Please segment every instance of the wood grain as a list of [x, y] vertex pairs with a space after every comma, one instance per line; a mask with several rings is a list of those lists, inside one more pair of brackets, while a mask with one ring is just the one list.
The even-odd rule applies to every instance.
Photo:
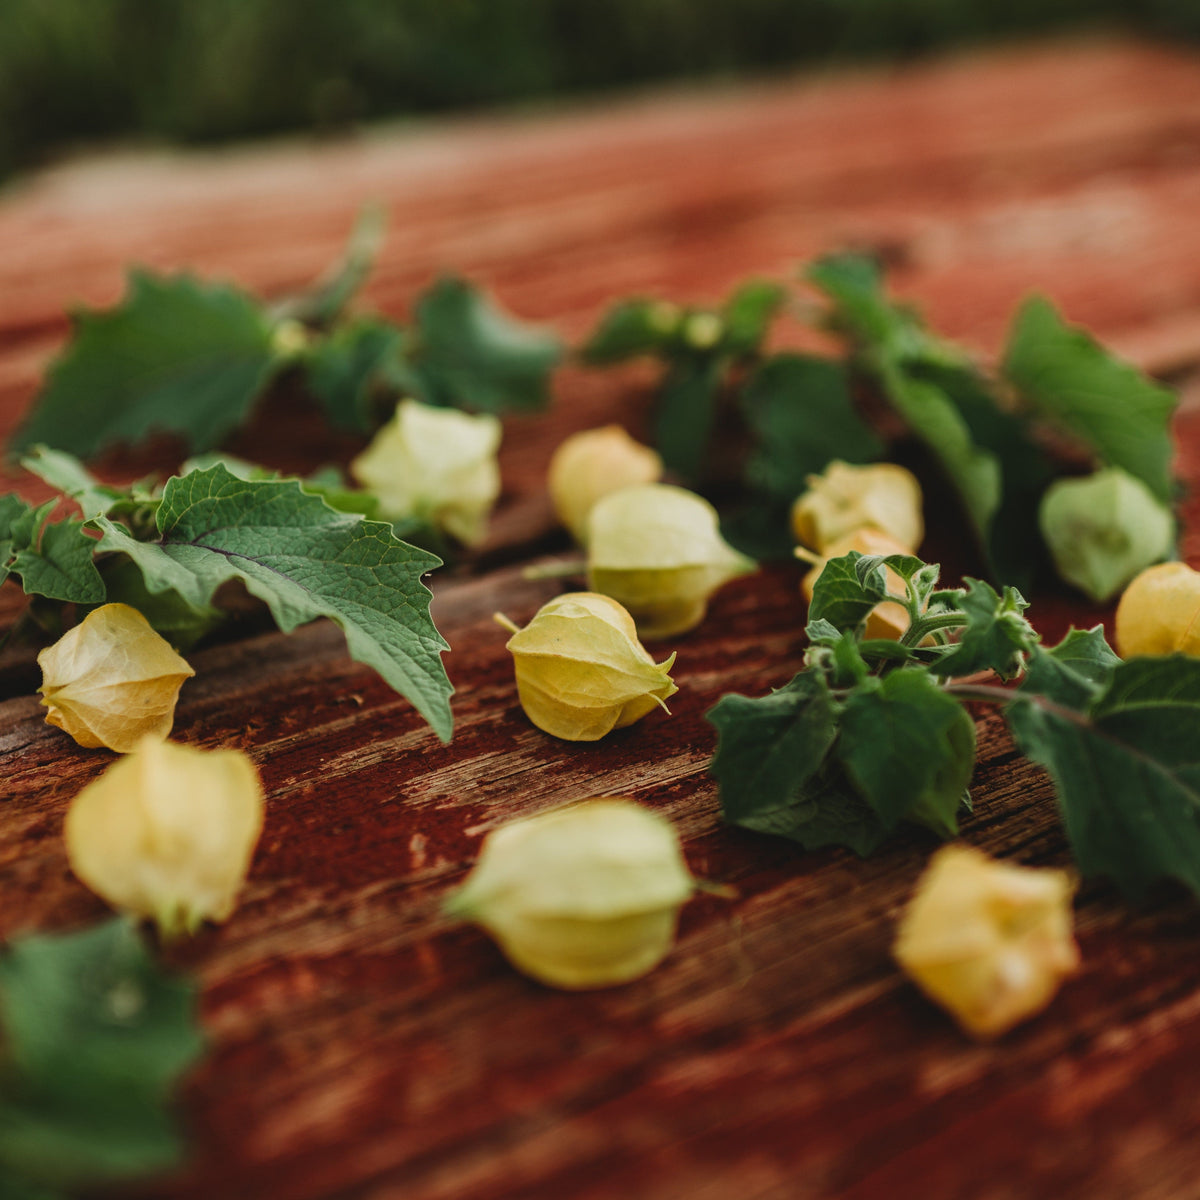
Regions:
[[[260, 764], [269, 797], [267, 828], [236, 915], [167, 957], [199, 975], [212, 1053], [184, 1090], [195, 1155], [189, 1169], [138, 1194], [169, 1200], [225, 1200], [516, 1200], [802, 1200], [807, 1197], [1172, 1198], [1199, 1195], [1200, 928], [1194, 903], [1171, 890], [1131, 908], [1103, 884], [1084, 887], [1077, 910], [1084, 967], [1044, 1015], [990, 1047], [973, 1045], [899, 977], [887, 954], [895, 920], [933, 843], [914, 831], [865, 863], [837, 850], [816, 854], [720, 825], [705, 710], [726, 690], [762, 694], [797, 669], [803, 648], [797, 569], [775, 568], [725, 588], [703, 627], [680, 641], [673, 708], [591, 747], [559, 743], [531, 727], [520, 712], [495, 608], [524, 621], [555, 587], [521, 577], [525, 561], [567, 550], [541, 491], [545, 462], [563, 433], [615, 417], [643, 427], [648, 371], [592, 372], [562, 370], [551, 414], [506, 423], [503, 501], [484, 551], [434, 580], [436, 619], [451, 643], [457, 736], [444, 748], [374, 673], [347, 660], [337, 630], [320, 623], [283, 638], [252, 618], [191, 656], [198, 675], [184, 687], [175, 736], [192, 744], [241, 746]], [[356, 143], [74, 163], [26, 182], [0, 206], [0, 429], [14, 427], [65, 328], [64, 304], [112, 300], [128, 260], [222, 274], [274, 294], [320, 271], [363, 199], [384, 199], [393, 228], [368, 300], [401, 317], [415, 289], [443, 267], [483, 277], [512, 308], [580, 336], [610, 298], [632, 291], [712, 299], [749, 272], [786, 273], [809, 254], [851, 242], [887, 251], [900, 292], [922, 303], [942, 329], [994, 353], [1013, 303], [1033, 286], [1149, 367], [1185, 378], [1200, 352], [1200, 59], [1165, 49], [1103, 42], [1029, 48], [906, 69], [705, 94], [656, 96], [568, 114], [492, 118], [383, 131]], [[590, 794], [630, 794], [675, 821], [696, 874], [735, 885], [737, 900], [697, 899], [684, 910], [677, 949], [657, 972], [628, 987], [580, 995], [558, 994], [517, 976], [479, 932], [446, 923], [438, 905], [474, 859], [484, 832], [510, 817]], [[64, 806], [111, 758], [76, 748], [41, 720], [31, 653], [9, 649], [0, 660], [1, 934], [76, 926], [105, 911], [70, 875], [60, 838]], [[1047, 779], [1015, 753], [996, 715], [980, 707], [977, 811], [963, 829], [969, 842], [1031, 864], [1068, 861]], [[289, 468], [350, 454], [287, 396], [236, 447]], [[971, 566], [970, 549], [933, 491], [930, 550], [954, 574]], [[1057, 593], [1035, 599], [1046, 636], [1111, 615]], [[1178, 419], [1182, 474], [1200, 485], [1200, 420], [1189, 405]], [[1200, 562], [1200, 511], [1188, 501], [1185, 553]], [[114, 478], [146, 465], [130, 456], [106, 464]], [[9, 584], [0, 611], [11, 621], [21, 599]]]

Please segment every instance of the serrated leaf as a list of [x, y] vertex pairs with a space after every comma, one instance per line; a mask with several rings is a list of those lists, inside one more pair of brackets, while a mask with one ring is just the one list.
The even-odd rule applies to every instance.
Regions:
[[863, 556], [855, 550], [846, 555], [827, 561], [815, 584], [808, 614], [809, 621], [825, 621], [839, 630], [855, 630], [865, 621], [872, 608], [886, 597], [888, 590], [882, 559], [875, 563], [873, 570], [860, 577], [857, 567], [858, 561]]
[[733, 356], [750, 356], [758, 351], [769, 330], [770, 326], [786, 299], [787, 292], [780, 284], [763, 280], [751, 280], [739, 286], [723, 306], [721, 315], [725, 330], [722, 340], [722, 348]]
[[836, 708], [824, 678], [817, 672], [801, 672], [786, 686], [758, 699], [728, 693], [705, 716], [718, 731], [718, 747], [709, 770], [719, 781], [724, 818], [737, 824], [763, 810], [785, 808], [801, 794], [805, 784], [817, 771], [836, 737]]
[[438, 281], [418, 299], [414, 317], [415, 346], [410, 357], [426, 402], [484, 412], [533, 411], [546, 407], [550, 372], [562, 358], [562, 346], [555, 334], [513, 318], [498, 308], [474, 286], [459, 278], [447, 277]]
[[957, 832], [956, 814], [973, 771], [975, 752], [975, 725], [964, 708], [923, 669], [900, 669], [854, 690], [845, 702], [836, 753], [845, 771], [889, 831], [905, 818], [925, 825], [941, 836], [948, 837]]
[[195, 1024], [193, 987], [159, 973], [130, 922], [118, 917], [95, 927], [67, 935], [26, 937], [12, 944], [0, 960], [0, 1011], [11, 1070], [0, 1109], [0, 1162], [22, 1177], [47, 1186], [73, 1187], [126, 1178], [171, 1166], [182, 1149], [166, 1104], [179, 1076], [200, 1054], [204, 1044]]
[[1122, 661], [1107, 643], [1102, 625], [1085, 631], [1072, 628], [1058, 644], [1051, 648], [1033, 647], [1020, 690], [1039, 694], [1059, 704], [1081, 711], [1087, 708], [1109, 683], [1113, 671]]
[[1170, 502], [1172, 489], [1170, 466], [1173, 451], [1168, 423], [1178, 401], [1171, 391], [1152, 382], [1133, 367], [1110, 354], [1083, 330], [1067, 325], [1047, 299], [1035, 296], [1026, 301], [1017, 314], [1006, 348], [1003, 369], [1026, 401], [1041, 415], [1077, 437], [1105, 463], [1122, 468], [1144, 482], [1161, 502]]
[[202, 283], [185, 274], [167, 278], [138, 270], [130, 273], [127, 296], [115, 309], [77, 313], [72, 341], [54, 363], [31, 414], [12, 440], [17, 451], [41, 443], [87, 458], [115, 444], [141, 442], [156, 432], [179, 434], [193, 448], [211, 448], [242, 423], [269, 379], [274, 364], [269, 323], [255, 301], [229, 285]]
[[756, 445], [744, 471], [747, 485], [789, 504], [808, 487], [808, 476], [823, 471], [832, 459], [861, 464], [880, 457], [884, 444], [855, 412], [844, 366], [826, 359], [783, 353], [765, 361], [751, 377], [741, 397], [742, 409]]
[[20, 461], [23, 467], [77, 503], [85, 519], [106, 513], [130, 498], [128, 492], [102, 483], [73, 455], [38, 444]]
[[38, 595], [60, 601], [87, 604], [95, 603], [105, 597], [104, 585], [93, 559], [99, 543], [85, 532], [85, 523], [79, 519], [69, 518], [43, 525], [37, 546], [17, 550], [10, 565], [12, 573], [20, 575], [25, 594]]
[[13, 534], [13, 525], [24, 518], [32, 508], [14, 493], [0, 495], [0, 585], [4, 582], [10, 572], [10, 563], [15, 547], [15, 540]]
[[293, 480], [243, 481], [220, 465], [169, 480], [156, 516], [159, 539], [139, 542], [104, 516], [93, 522], [102, 533], [101, 549], [126, 553], [139, 566], [152, 593], [172, 588], [198, 609], [207, 606], [221, 583], [236, 578], [267, 605], [284, 633], [319, 617], [328, 617], [343, 630], [351, 657], [376, 669], [387, 683], [412, 703], [443, 740], [449, 740], [452, 726], [449, 699], [452, 690], [439, 655], [448, 648], [429, 616], [430, 594], [420, 577], [441, 563], [438, 558], [398, 540], [388, 525], [338, 513]]
[[682, 316], [682, 309], [668, 302], [636, 298], [618, 303], [608, 310], [579, 352], [583, 361], [595, 365], [610, 364], [645, 355], [661, 353], [673, 344]]
[[955, 648], [931, 664], [930, 669], [936, 674], [947, 677], [964, 676], [990, 669], [1005, 680], [1023, 671], [1025, 658], [1037, 644], [1038, 636], [1023, 614], [1029, 605], [1015, 588], [1005, 587], [1001, 596], [985, 582], [967, 577], [963, 580], [967, 587], [958, 595], [958, 607], [968, 617]]
[[401, 369], [405, 336], [398, 327], [377, 318], [362, 318], [343, 325], [315, 344], [306, 355], [304, 362], [306, 385], [323, 408], [334, 428], [363, 433], [369, 432], [377, 425], [375, 406], [378, 386]]
[[673, 362], [660, 388], [654, 423], [656, 445], [667, 468], [690, 480], [696, 480], [701, 474], [708, 452], [725, 365], [724, 359], [711, 355], [688, 355]]
[[1017, 745], [1030, 759], [1046, 768], [1055, 783], [1059, 805], [1077, 865], [1084, 876], [1108, 875], [1130, 896], [1141, 896], [1153, 881], [1174, 877], [1200, 896], [1200, 740], [1195, 735], [1200, 716], [1200, 660], [1176, 656], [1130, 660], [1114, 668], [1108, 687], [1087, 716], [1021, 692], [1006, 712]]

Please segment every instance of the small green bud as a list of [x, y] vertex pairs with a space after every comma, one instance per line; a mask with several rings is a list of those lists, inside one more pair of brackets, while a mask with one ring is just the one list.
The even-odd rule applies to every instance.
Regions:
[[600, 988], [627, 982], [646, 974], [664, 958], [673, 943], [678, 913], [696, 886], [687, 868], [676, 833], [666, 820], [626, 798], [590, 799], [504, 825], [487, 836], [475, 868], [445, 906], [448, 914], [478, 924], [493, 936], [516, 969], [554, 987], [570, 989]]
[[708, 350], [717, 345], [724, 333], [724, 323], [718, 315], [710, 312], [697, 312], [689, 315], [684, 323], [683, 334], [684, 340], [693, 348], [699, 350]]
[[1158, 501], [1141, 481], [1119, 468], [1105, 468], [1087, 477], [1063, 479], [1050, 486], [1042, 500], [1039, 516], [1040, 528], [1060, 576], [1100, 604], [1110, 599], [1144, 568], [1170, 554], [1174, 537], [1174, 522], [1170, 510]]

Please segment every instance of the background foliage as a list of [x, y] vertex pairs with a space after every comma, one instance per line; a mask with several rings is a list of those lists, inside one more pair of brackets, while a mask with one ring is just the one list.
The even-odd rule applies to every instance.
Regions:
[[756, 73], [857, 58], [908, 56], [947, 45], [1067, 28], [1115, 26], [1167, 38], [1200, 37], [1200, 5], [1194, 0], [336, 0], [0, 0], [0, 176], [92, 139], [134, 136], [195, 143], [296, 129], [331, 132], [367, 118], [538, 98], [656, 80]]

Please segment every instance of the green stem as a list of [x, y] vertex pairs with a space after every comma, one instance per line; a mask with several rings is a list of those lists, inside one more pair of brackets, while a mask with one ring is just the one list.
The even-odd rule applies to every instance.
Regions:
[[984, 684], [951, 683], [946, 685], [944, 691], [965, 699], [971, 699], [1006, 705], [1019, 702], [1033, 704], [1067, 721], [1080, 726], [1091, 727], [1091, 723], [1087, 716], [1048, 699], [1043, 695]]
[[899, 640], [901, 645], [911, 648], [917, 646], [929, 634], [939, 630], [967, 625], [967, 616], [960, 612], [950, 612], [922, 617], [918, 620], [912, 622]]

